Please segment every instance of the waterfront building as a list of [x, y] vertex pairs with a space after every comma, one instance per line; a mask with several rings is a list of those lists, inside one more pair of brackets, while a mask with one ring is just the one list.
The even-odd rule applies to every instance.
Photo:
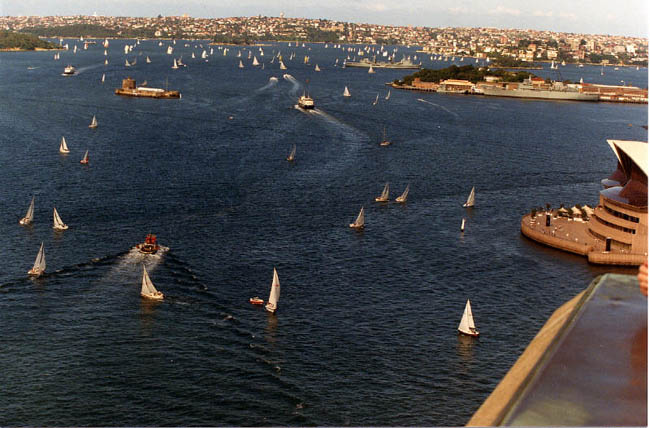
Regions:
[[604, 188], [600, 193], [598, 206], [594, 210], [578, 209], [582, 214], [562, 209], [525, 215], [521, 221], [521, 233], [536, 241], [552, 247], [588, 257], [589, 262], [599, 264], [624, 265], [640, 265], [648, 258], [648, 217], [647, 188], [648, 146], [647, 142], [614, 140], [607, 140], [618, 160], [617, 169], [607, 178], [601, 181]]

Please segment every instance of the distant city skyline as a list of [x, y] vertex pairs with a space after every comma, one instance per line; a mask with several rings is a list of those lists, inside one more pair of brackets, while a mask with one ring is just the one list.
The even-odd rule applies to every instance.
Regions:
[[634, 0], [617, 2], [603, 0], [591, 1], [583, 0], [570, 2], [555, 0], [541, 2], [506, 0], [411, 0], [407, 2], [380, 0], [330, 0], [326, 3], [315, 0], [288, 1], [266, 0], [225, 0], [216, 2], [205, 0], [60, 0], [56, 2], [49, 0], [25, 0], [12, 2], [0, 0], [0, 15], [8, 16], [27, 15], [90, 15], [94, 14], [112, 16], [177, 16], [185, 14], [193, 17], [210, 18], [263, 15], [308, 18], [320, 18], [340, 21], [400, 26], [453, 27], [488, 27], [545, 30], [560, 32], [648, 37], [648, 3], [644, 0]]

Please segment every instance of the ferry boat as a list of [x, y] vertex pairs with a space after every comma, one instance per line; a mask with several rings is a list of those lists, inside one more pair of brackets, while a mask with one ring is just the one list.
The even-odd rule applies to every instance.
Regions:
[[148, 254], [154, 254], [158, 251], [160, 247], [157, 243], [156, 235], [152, 234], [148, 234], [145, 239], [144, 243], [136, 245], [136, 247], [141, 253]]
[[65, 76], [71, 76], [75, 74], [76, 74], [76, 68], [73, 66], [69, 65], [65, 67], [63, 72], [62, 75]]
[[314, 109], [314, 100], [310, 97], [304, 94], [299, 98], [298, 102], [298, 106], [303, 109]]

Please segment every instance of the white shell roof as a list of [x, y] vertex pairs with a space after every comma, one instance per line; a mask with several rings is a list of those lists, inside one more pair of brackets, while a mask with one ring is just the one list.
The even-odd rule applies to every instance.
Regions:
[[637, 141], [615, 140], [606, 140], [615, 153], [618, 159], [619, 156], [615, 147], [628, 155], [645, 174], [648, 175], [648, 144], [645, 142]]

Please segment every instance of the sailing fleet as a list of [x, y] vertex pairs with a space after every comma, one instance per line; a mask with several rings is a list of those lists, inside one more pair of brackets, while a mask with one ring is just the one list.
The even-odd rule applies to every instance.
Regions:
[[[164, 300], [164, 294], [156, 289], [145, 266], [143, 264], [140, 295], [146, 300]], [[479, 333], [475, 324], [469, 299], [468, 298], [458, 329], [459, 334], [478, 337]], [[277, 311], [280, 294], [280, 283], [277, 271], [274, 267], [268, 302], [264, 307], [269, 312], [273, 314]], [[27, 273], [31, 276], [38, 277], [44, 273], [46, 268], [44, 242], [42, 243], [33, 266]], [[34, 220], [34, 209], [35, 197], [32, 198], [25, 216], [20, 219], [19, 223], [23, 226], [31, 226]], [[349, 225], [350, 228], [361, 231], [365, 226], [365, 208], [362, 206], [354, 222]], [[53, 211], [53, 229], [63, 231], [68, 229], [68, 225], [63, 222], [59, 213], [54, 206]], [[270, 64], [278, 63], [280, 70], [286, 70], [285, 59], [279, 50], [271, 56]], [[390, 188], [389, 183], [385, 183], [381, 195], [375, 198], [376, 202], [386, 203], [390, 201]], [[312, 100], [308, 95], [304, 94], [299, 100], [299, 105], [304, 109], [312, 109], [314, 105]], [[463, 207], [469, 208], [475, 205], [475, 189], [473, 186]], [[402, 193], [394, 201], [401, 204], [406, 203], [410, 190], [409, 183]], [[58, 151], [62, 154], [69, 154], [70, 150], [64, 137], [61, 137]], [[261, 65], [263, 70], [264, 65], [249, 49], [248, 57], [253, 67]], [[295, 143], [286, 159], [289, 163], [295, 161], [296, 151]], [[172, 66], [174, 70], [184, 65], [181, 58], [173, 58]], [[124, 45], [124, 55], [129, 54], [140, 41], [136, 41], [136, 45]], [[386, 137], [386, 131], [384, 127], [384, 136], [379, 145], [386, 146], [392, 144]], [[89, 164], [89, 152], [87, 149], [80, 163], [85, 165]], [[98, 127], [97, 117], [93, 115], [89, 128], [94, 129]], [[257, 305], [263, 304], [263, 300], [256, 296], [250, 299], [251, 303]], [[351, 98], [351, 92], [346, 84], [343, 91], [343, 97]], [[239, 68], [244, 69], [241, 50], [237, 55]], [[166, 52], [170, 56], [174, 51], [175, 40], [168, 46]], [[202, 60], [208, 61], [208, 53], [204, 48], [199, 55]], [[74, 67], [68, 66], [63, 74], [69, 75], [75, 72]], [[105, 57], [110, 43], [106, 39], [103, 44]], [[136, 64], [136, 58], [131, 63], [125, 58], [125, 66], [129, 67]], [[230, 48], [219, 47], [225, 57]], [[264, 58], [264, 50], [259, 46], [259, 57]], [[390, 88], [384, 98], [387, 102], [391, 96]], [[379, 101], [379, 94], [377, 94], [372, 104], [377, 105]], [[368, 69], [368, 74], [374, 74], [375, 71], [371, 65]], [[343, 69], [350, 58], [349, 55], [342, 63]], [[304, 56], [304, 64], [309, 64], [309, 56]], [[320, 73], [321, 68], [316, 64], [313, 70]], [[296, 52], [292, 52], [287, 59], [293, 60]], [[152, 61], [147, 55], [145, 62], [149, 65]], [[460, 228], [464, 231], [465, 225], [465, 217]], [[54, 59], [59, 61], [60, 57], [56, 52]], [[357, 55], [361, 56], [365, 53], [360, 49]], [[190, 56], [194, 59], [198, 57], [192, 52]], [[337, 57], [334, 67], [340, 65]], [[105, 82], [105, 72], [100, 81]], [[211, 47], [209, 55], [213, 55], [214, 51]], [[108, 66], [108, 58], [103, 63]], [[558, 67], [552, 63], [551, 68]], [[339, 44], [338, 49], [344, 49]], [[163, 46], [161, 41], [158, 46]], [[383, 56], [387, 56], [386, 50]]]

